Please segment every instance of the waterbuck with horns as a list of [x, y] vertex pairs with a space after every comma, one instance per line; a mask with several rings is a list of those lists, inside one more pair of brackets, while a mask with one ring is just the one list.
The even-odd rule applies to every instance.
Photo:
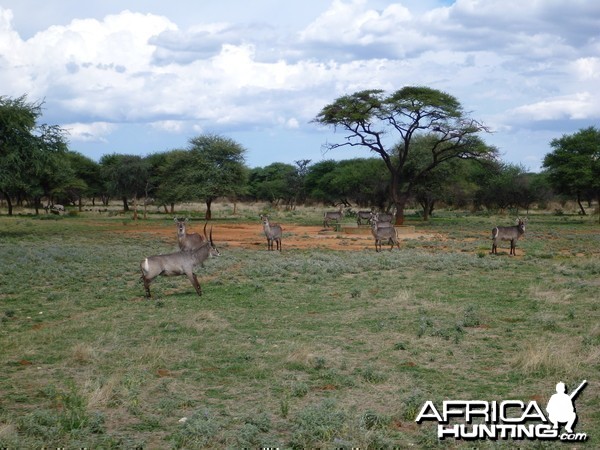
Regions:
[[204, 237], [197, 233], [187, 233], [186, 228], [187, 218], [174, 218], [177, 227], [177, 231], [178, 243], [180, 250], [185, 251], [194, 250], [198, 248], [203, 245], [205, 241]]
[[390, 252], [393, 248], [395, 244], [400, 251], [399, 242], [397, 236], [396, 229], [389, 223], [379, 223], [377, 215], [373, 215], [371, 218], [371, 230], [373, 235], [375, 239], [375, 247], [377, 252], [381, 252], [382, 241], [387, 240], [390, 245]]
[[276, 244], [276, 249], [281, 252], [282, 227], [278, 224], [271, 224], [267, 216], [265, 215], [260, 215], [263, 225], [264, 232], [267, 239], [268, 246], [268, 250], [273, 250], [273, 242], [277, 243]]
[[516, 243], [518, 239], [524, 235], [525, 231], [525, 222], [518, 217], [518, 224], [514, 226], [498, 227], [493, 228], [492, 233], [492, 247], [491, 254], [497, 254], [497, 240], [510, 240], [510, 256], [516, 256]]
[[344, 216], [343, 207], [341, 204], [338, 211], [329, 211], [324, 213], [324, 217], [323, 226], [325, 228], [329, 228], [330, 226], [329, 222], [334, 221], [338, 223], [342, 220]]
[[186, 275], [194, 287], [198, 295], [202, 295], [201, 287], [196, 276], [193, 271], [196, 266], [203, 264], [204, 261], [210, 257], [221, 256], [213, 242], [212, 235], [212, 226], [210, 232], [210, 236], [206, 238], [206, 223], [204, 229], [204, 234], [205, 240], [202, 246], [194, 250], [188, 251], [182, 251], [174, 253], [147, 257], [141, 264], [142, 279], [146, 293], [146, 297], [150, 298], [151, 295], [149, 287], [151, 282], [160, 275], [171, 276]]

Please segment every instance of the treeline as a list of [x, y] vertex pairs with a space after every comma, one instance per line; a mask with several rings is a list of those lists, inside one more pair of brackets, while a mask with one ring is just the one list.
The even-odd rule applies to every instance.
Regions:
[[[298, 205], [316, 203], [388, 210], [391, 206], [389, 199], [389, 174], [380, 158], [361, 158], [337, 161], [327, 160], [313, 163], [309, 160], [300, 160], [292, 164], [275, 162], [264, 167], [249, 168], [244, 165], [242, 148], [233, 141], [217, 136], [201, 136], [192, 140], [190, 148], [174, 150], [145, 156], [121, 154], [105, 155], [97, 162], [76, 152], [67, 151], [51, 155], [47, 162], [46, 169], [13, 192], [9, 202], [39, 210], [49, 204], [64, 204], [82, 208], [88, 203], [94, 206], [107, 206], [112, 199], [121, 201], [126, 212], [134, 203], [159, 206], [167, 213], [176, 213], [175, 205], [184, 202], [204, 201], [207, 206], [207, 218], [211, 218], [211, 202], [220, 197], [227, 197], [242, 201], [265, 201], [277, 207], [292, 209]], [[499, 162], [456, 159], [433, 172], [415, 190], [412, 202], [420, 207], [423, 216], [426, 220], [438, 205], [464, 209], [485, 210], [529, 209], [533, 204], [542, 204], [552, 199], [553, 193], [545, 174], [527, 173], [522, 167]]]
[[[448, 111], [438, 105], [453, 105], [457, 102], [446, 94], [424, 88], [412, 88], [394, 94], [394, 109], [384, 108], [379, 91], [369, 91], [338, 99], [335, 104], [324, 108], [318, 118], [325, 123], [341, 123], [352, 131], [351, 139], [364, 134], [361, 143], [381, 157], [318, 162], [302, 159], [290, 164], [275, 162], [264, 167], [250, 168], [245, 164], [245, 149], [232, 139], [212, 134], [201, 135], [190, 139], [188, 147], [143, 156], [123, 154], [104, 155], [98, 162], [68, 149], [65, 131], [58, 126], [38, 125], [42, 103], [28, 103], [25, 96], [14, 99], [0, 96], [0, 200], [4, 201], [11, 216], [14, 204], [32, 207], [38, 215], [41, 208], [53, 204], [69, 204], [83, 208], [85, 202], [107, 206], [110, 200], [120, 199], [126, 212], [133, 201], [136, 216], [138, 203], [161, 205], [167, 213], [174, 213], [176, 203], [202, 201], [206, 203], [206, 218], [211, 219], [211, 203], [220, 196], [235, 200], [262, 201], [292, 209], [297, 205], [318, 202], [330, 205], [339, 205], [388, 210], [395, 206], [399, 217], [407, 200], [420, 207], [426, 220], [440, 203], [455, 208], [479, 210], [529, 209], [534, 203], [542, 206], [558, 194], [578, 201], [581, 214], [586, 214], [583, 202], [600, 201], [600, 130], [591, 127], [550, 142], [553, 151], [544, 158], [545, 171], [540, 174], [527, 173], [522, 166], [500, 162], [495, 150], [471, 135], [480, 128], [471, 126], [443, 128], [450, 124], [439, 120], [440, 114], [449, 114], [449, 120], [459, 116], [454, 106]], [[408, 121], [409, 130], [415, 130], [424, 111], [433, 119], [428, 133], [410, 136], [400, 133], [404, 141], [388, 150], [378, 147], [380, 140], [372, 140], [373, 128], [364, 121], [371, 118], [373, 106], [391, 115], [387, 118], [402, 131], [395, 114], [400, 111], [410, 118], [417, 113], [417, 118]], [[398, 102], [403, 96], [420, 99], [418, 112], [406, 107], [416, 102]], [[360, 123], [364, 130], [350, 127], [348, 116]], [[457, 135], [465, 137], [450, 145]]]

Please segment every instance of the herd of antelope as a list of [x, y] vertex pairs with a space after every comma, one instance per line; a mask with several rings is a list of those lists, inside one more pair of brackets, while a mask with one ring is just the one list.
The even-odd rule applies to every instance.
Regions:
[[[171, 276], [186, 275], [194, 287], [198, 295], [202, 295], [201, 286], [194, 272], [194, 268], [204, 263], [209, 257], [221, 256], [212, 239], [212, 225], [208, 237], [206, 233], [207, 224], [204, 225], [204, 234], [188, 233], [186, 229], [187, 219], [174, 218], [177, 229], [177, 238], [180, 251], [172, 253], [152, 256], [145, 258], [140, 265], [142, 278], [147, 298], [151, 297], [149, 286], [152, 281], [160, 275]], [[395, 247], [400, 248], [396, 229], [392, 223], [393, 215], [386, 213], [376, 213], [372, 211], [357, 211], [357, 225], [361, 226], [365, 220], [370, 225], [372, 234], [375, 240], [375, 251], [380, 253], [383, 242], [389, 243], [390, 251]], [[510, 256], [516, 256], [516, 242], [525, 234], [525, 222], [519, 218], [516, 226], [495, 226], [492, 231], [492, 245], [491, 254], [497, 254], [497, 245], [499, 240], [510, 241]], [[270, 222], [267, 216], [261, 214], [260, 217], [267, 240], [267, 249], [281, 252], [283, 229], [281, 225]], [[345, 215], [342, 207], [337, 211], [329, 211], [324, 213], [323, 228], [329, 228], [333, 220], [338, 226]]]

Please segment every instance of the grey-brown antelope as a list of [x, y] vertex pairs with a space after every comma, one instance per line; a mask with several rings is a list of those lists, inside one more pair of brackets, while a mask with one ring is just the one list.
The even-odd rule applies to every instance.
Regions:
[[186, 228], [187, 218], [182, 219], [180, 218], [174, 218], [177, 228], [177, 232], [178, 242], [179, 248], [183, 251], [195, 250], [196, 249], [203, 245], [205, 241], [204, 237], [197, 233], [187, 233]]
[[524, 236], [525, 230], [525, 222], [518, 217], [518, 224], [514, 226], [495, 227], [492, 231], [492, 247], [491, 254], [497, 254], [497, 240], [510, 240], [510, 256], [516, 256], [516, 243], [520, 237]]
[[329, 211], [324, 213], [324, 217], [323, 226], [325, 228], [329, 228], [330, 226], [330, 221], [334, 221], [338, 223], [343, 219], [344, 215], [343, 208], [341, 204], [338, 211]]
[[393, 226], [378, 226], [383, 224], [379, 224], [377, 219], [377, 215], [373, 215], [371, 219], [371, 230], [373, 235], [375, 239], [375, 247], [377, 252], [381, 251], [382, 241], [386, 240], [390, 245], [390, 251], [392, 250], [395, 244], [400, 251], [396, 230]]
[[369, 220], [371, 224], [375, 223], [376, 224], [378, 228], [389, 228], [394, 226], [391, 222], [392, 218], [392, 214], [382, 213], [371, 213], [370, 218], [370, 220]]
[[196, 266], [200, 265], [210, 257], [221, 256], [213, 242], [212, 235], [212, 226], [210, 232], [210, 237], [206, 239], [206, 224], [204, 230], [205, 240], [202, 246], [194, 250], [188, 251], [180, 251], [175, 253], [146, 257], [141, 264], [142, 279], [146, 293], [146, 297], [150, 298], [151, 295], [149, 287], [151, 282], [160, 275], [169, 276], [173, 276], [186, 275], [194, 287], [198, 295], [202, 295], [201, 287], [196, 276], [193, 271]]
[[267, 216], [265, 215], [260, 215], [263, 225], [264, 232], [267, 239], [268, 250], [273, 250], [273, 242], [275, 242], [277, 250], [281, 252], [282, 227], [278, 224], [271, 224]]
[[363, 220], [367, 222], [367, 223], [371, 223], [370, 222], [372, 211], [363, 210], [359, 210], [357, 213], [357, 224], [358, 226], [362, 225]]

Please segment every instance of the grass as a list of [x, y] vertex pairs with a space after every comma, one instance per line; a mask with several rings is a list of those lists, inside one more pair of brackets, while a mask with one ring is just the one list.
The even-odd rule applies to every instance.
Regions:
[[[204, 295], [198, 298], [186, 278], [159, 278], [153, 286], [154, 300], [144, 300], [138, 262], [147, 255], [172, 249], [174, 242], [139, 233], [116, 233], [115, 228], [136, 226], [123, 217], [0, 218], [0, 393], [0, 447], [19, 448], [52, 447], [134, 448], [349, 447], [437, 447], [434, 429], [413, 422], [425, 400], [462, 399], [537, 401], [544, 407], [559, 380], [570, 389], [586, 378], [590, 384], [577, 399], [578, 431], [590, 435], [590, 449], [600, 436], [600, 407], [595, 374], [600, 373], [600, 337], [598, 295], [600, 267], [600, 234], [594, 219], [539, 214], [530, 216], [525, 239], [518, 242], [516, 259], [508, 256], [508, 247], [500, 247], [498, 256], [489, 256], [489, 232], [494, 225], [511, 223], [509, 218], [452, 214], [440, 216], [427, 223], [410, 221], [420, 230], [438, 234], [440, 239], [403, 241], [400, 252], [334, 251], [322, 247], [278, 253], [221, 246], [223, 257], [208, 261], [198, 272]], [[302, 224], [319, 224], [321, 217], [311, 209], [281, 215]], [[240, 221], [256, 221], [253, 210], [242, 210]], [[473, 442], [449, 442], [450, 447], [471, 448]], [[541, 443], [524, 441], [519, 446], [537, 448]]]

